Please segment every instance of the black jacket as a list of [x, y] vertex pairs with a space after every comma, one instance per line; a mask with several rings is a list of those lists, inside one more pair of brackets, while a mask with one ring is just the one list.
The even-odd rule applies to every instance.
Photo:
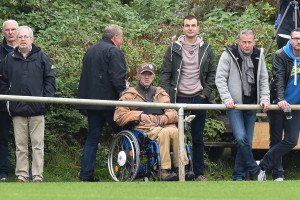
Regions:
[[272, 71], [273, 77], [270, 83], [270, 97], [271, 103], [276, 104], [280, 101], [285, 99], [284, 98], [285, 90], [287, 86], [290, 76], [291, 72], [293, 68], [293, 64], [294, 64], [292, 59], [288, 57], [288, 55], [284, 52], [282, 48], [275, 52], [273, 59], [273, 67]]
[[[1, 44], [0, 45], [0, 94], [6, 94], [5, 84], [4, 80], [2, 76], [4, 63], [4, 60], [7, 54], [9, 53], [7, 49], [9, 48], [7, 44], [5, 39], [3, 39], [3, 43]], [[0, 111], [3, 112], [3, 111], [7, 112], [6, 101], [0, 101]]]
[[[78, 93], [77, 97], [83, 99], [90, 99], [113, 100], [118, 100], [122, 91], [126, 88], [125, 80], [126, 72], [126, 64], [124, 56], [120, 49], [116, 47], [110, 39], [106, 38], [102, 38], [102, 40], [97, 44], [89, 48], [85, 55], [83, 59], [83, 66], [79, 86]], [[78, 105], [77, 108], [80, 109], [97, 110], [101, 110], [114, 109], [114, 107], [100, 106], [82, 105]]]
[[[182, 66], [182, 46], [180, 42], [173, 42], [168, 48], [164, 56], [163, 63], [161, 69], [161, 87], [163, 87], [170, 96], [172, 103], [176, 102], [177, 94], [177, 89], [180, 77], [181, 70]], [[199, 47], [199, 62], [200, 74], [199, 74], [201, 82], [203, 89], [202, 94], [207, 97], [208, 101], [213, 102], [214, 98], [212, 92], [215, 85], [215, 77], [216, 71], [215, 56], [213, 51], [211, 47], [208, 43], [204, 42], [203, 46]]]
[[[54, 67], [49, 57], [37, 47], [34, 44], [31, 51], [26, 59], [22, 56], [17, 47], [13, 52], [8, 54], [5, 60], [4, 68], [3, 72], [3, 76], [6, 81], [6, 89], [7, 93], [11, 95], [34, 96], [49, 97], [53, 97], [55, 92], [55, 80]], [[46, 111], [45, 103], [38, 103], [20, 102], [10, 101], [9, 104], [9, 111], [12, 116], [33, 116], [44, 115]]]

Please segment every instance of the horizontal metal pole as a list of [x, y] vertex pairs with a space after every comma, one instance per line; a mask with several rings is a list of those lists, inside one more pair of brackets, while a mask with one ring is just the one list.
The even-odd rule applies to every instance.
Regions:
[[[135, 107], [133, 106], [142, 107], [170, 108], [178, 110], [180, 108], [184, 108], [184, 110], [226, 110], [225, 104], [198, 104], [166, 103], [141, 102], [114, 101], [110, 100], [83, 99], [73, 98], [48, 97], [27, 96], [7, 95], [0, 95], [0, 101], [12, 101], [35, 102], [49, 103], [58, 104], [62, 104], [83, 105], [87, 105], [110, 106], [118, 106]], [[262, 109], [260, 105], [252, 104], [237, 104], [235, 109], [240, 110], [260, 110]], [[300, 110], [300, 105], [291, 105], [292, 110]], [[277, 105], [270, 105], [270, 110], [277, 110], [279, 109]]]

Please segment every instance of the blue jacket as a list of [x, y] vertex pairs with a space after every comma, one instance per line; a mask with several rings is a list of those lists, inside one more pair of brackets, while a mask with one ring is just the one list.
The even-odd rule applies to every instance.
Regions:
[[[3, 39], [3, 43], [1, 44], [0, 45], [0, 94], [6, 94], [7, 92], [4, 80], [2, 74], [3, 72], [4, 60], [7, 54], [9, 53], [8, 48], [9, 48], [7, 44], [5, 39]], [[0, 101], [0, 111], [3, 112], [7, 112], [6, 101]]]

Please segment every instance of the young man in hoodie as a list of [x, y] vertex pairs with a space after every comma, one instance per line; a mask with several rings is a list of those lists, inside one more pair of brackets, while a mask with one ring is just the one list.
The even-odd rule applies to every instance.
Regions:
[[[286, 117], [283, 111], [291, 104], [300, 104], [300, 72], [300, 66], [299, 68], [300, 60], [300, 28], [297, 28], [290, 33], [291, 38], [287, 44], [282, 48], [276, 51], [273, 60], [273, 70], [272, 68], [273, 78], [270, 85], [271, 91], [271, 101], [273, 104], [277, 104], [280, 110], [273, 110], [268, 112], [269, 123], [270, 127], [270, 149], [265, 155], [260, 163], [261, 170], [265, 170], [272, 169], [272, 176], [275, 181], [284, 181], [284, 171], [282, 167], [282, 157], [289, 151], [297, 145], [300, 128], [300, 110], [293, 110], [291, 114], [292, 118]], [[284, 131], [284, 137], [282, 136]]]
[[[183, 24], [182, 28], [184, 35], [180, 36], [177, 41], [171, 43], [171, 44], [166, 51], [161, 69], [161, 85], [170, 96], [172, 104], [173, 103], [206, 104], [213, 101], [212, 91], [214, 86], [216, 66], [215, 63], [215, 56], [210, 45], [199, 36], [199, 25], [196, 17], [192, 15], [188, 15], [183, 20]], [[193, 110], [191, 113], [197, 116], [195, 118], [191, 123], [192, 144], [193, 160], [193, 167], [196, 181], [201, 181], [205, 180], [204, 173], [204, 145], [203, 136], [206, 114], [206, 110]]]
[[264, 179], [264, 173], [260, 174], [261, 170], [254, 159], [252, 152], [252, 144], [253, 134], [256, 117], [256, 110], [235, 110], [236, 104], [256, 104], [258, 103], [263, 107], [264, 111], [267, 111], [269, 104], [268, 74], [262, 49], [259, 49], [255, 47], [254, 33], [250, 30], [246, 29], [241, 31], [238, 37], [238, 43], [232, 46], [226, 47], [220, 58], [216, 75], [216, 85], [220, 94], [222, 101], [229, 110], [227, 110], [227, 116], [232, 129], [233, 134], [236, 140], [237, 146], [237, 150], [233, 175], [232, 178], [235, 181], [241, 181], [246, 179], [246, 173], [249, 173], [250, 180], [257, 180], [259, 175], [260, 180]]
[[[1, 101], [3, 102], [0, 102], [0, 133], [0, 181], [6, 181], [8, 177], [9, 166], [8, 151], [8, 143], [9, 133], [11, 122], [11, 118], [8, 113], [6, 105], [6, 101]], [[4, 64], [4, 60], [7, 54], [15, 50], [13, 49], [18, 45], [17, 34], [18, 23], [14, 20], [6, 20], [3, 24], [3, 35], [4, 37], [3, 42], [0, 46], [0, 73], [2, 73], [2, 68]], [[5, 94], [5, 84], [2, 76], [0, 74], [0, 94]]]

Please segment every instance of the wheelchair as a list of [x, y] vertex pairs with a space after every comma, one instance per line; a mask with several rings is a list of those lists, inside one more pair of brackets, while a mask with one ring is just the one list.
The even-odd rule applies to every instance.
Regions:
[[[161, 180], [161, 166], [160, 151], [158, 143], [154, 140], [150, 140], [144, 133], [138, 130], [123, 130], [117, 134], [110, 147], [108, 155], [108, 164], [109, 172], [113, 180], [119, 182], [133, 181], [137, 179], [141, 179], [145, 181], [151, 179], [154, 181]], [[192, 159], [189, 146], [186, 142], [185, 146], [189, 162], [187, 171], [193, 171], [192, 166]], [[172, 171], [174, 172], [174, 167], [172, 167]]]

